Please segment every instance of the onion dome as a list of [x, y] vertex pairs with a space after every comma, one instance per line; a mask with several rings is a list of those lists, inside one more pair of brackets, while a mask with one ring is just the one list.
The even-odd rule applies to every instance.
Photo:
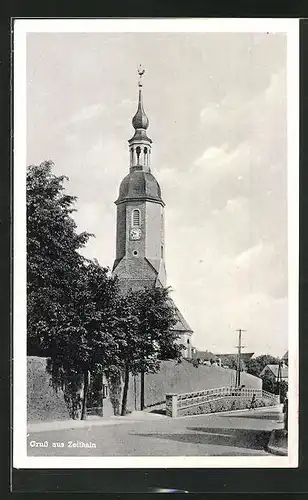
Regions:
[[149, 124], [149, 120], [144, 110], [143, 106], [142, 93], [141, 85], [139, 82], [139, 91], [138, 108], [136, 113], [132, 120], [132, 124], [135, 129], [142, 129], [146, 130], [148, 128]]
[[118, 205], [119, 204], [125, 201], [132, 200], [140, 200], [147, 201], [147, 200], [159, 203], [165, 205], [161, 197], [161, 190], [159, 185], [157, 181], [153, 175], [149, 172], [141, 170], [134, 170], [127, 175], [122, 181], [119, 190], [119, 196], [115, 203]]

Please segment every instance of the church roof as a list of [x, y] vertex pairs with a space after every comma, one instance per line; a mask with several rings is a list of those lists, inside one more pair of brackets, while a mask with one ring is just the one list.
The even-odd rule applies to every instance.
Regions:
[[180, 311], [177, 307], [172, 299], [170, 299], [175, 310], [175, 313], [177, 321], [175, 325], [172, 328], [172, 330], [184, 332], [188, 332], [192, 333], [193, 331], [191, 327], [189, 325]]
[[146, 172], [142, 170], [136, 170], [133, 170], [122, 180], [119, 191], [119, 196], [115, 203], [118, 204], [124, 201], [131, 200], [148, 199], [159, 203], [164, 204], [161, 195], [161, 190], [159, 185], [157, 181], [151, 172]]
[[152, 141], [147, 135], [147, 133], [145, 129], [136, 129], [134, 135], [128, 142], [131, 143], [134, 141], [146, 141], [150, 143], [152, 143]]

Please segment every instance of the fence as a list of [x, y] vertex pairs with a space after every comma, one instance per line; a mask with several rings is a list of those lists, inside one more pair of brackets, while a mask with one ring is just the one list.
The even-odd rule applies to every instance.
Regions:
[[208, 402], [226, 398], [248, 398], [261, 400], [264, 399], [271, 405], [279, 404], [279, 396], [270, 393], [261, 389], [229, 387], [219, 387], [221, 388], [216, 388], [181, 394], [176, 394], [172, 393], [166, 394], [166, 416], [176, 417], [180, 413], [189, 408], [196, 407]]

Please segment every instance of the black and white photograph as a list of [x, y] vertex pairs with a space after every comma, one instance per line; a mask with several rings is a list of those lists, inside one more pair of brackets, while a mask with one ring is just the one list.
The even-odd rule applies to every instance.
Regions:
[[14, 28], [14, 467], [60, 468], [65, 467], [297, 467], [298, 456], [298, 185], [298, 20], [283, 19], [155, 19], [49, 20], [15, 20]]

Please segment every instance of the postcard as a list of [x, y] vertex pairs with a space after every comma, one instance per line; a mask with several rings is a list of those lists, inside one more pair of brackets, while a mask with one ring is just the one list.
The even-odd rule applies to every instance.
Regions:
[[14, 253], [13, 350], [14, 354], [13, 465], [18, 468], [92, 468], [153, 467], [286, 468], [298, 466], [298, 282], [299, 56], [298, 19], [213, 19], [15, 19], [13, 28], [14, 48], [14, 140], [13, 149]]

